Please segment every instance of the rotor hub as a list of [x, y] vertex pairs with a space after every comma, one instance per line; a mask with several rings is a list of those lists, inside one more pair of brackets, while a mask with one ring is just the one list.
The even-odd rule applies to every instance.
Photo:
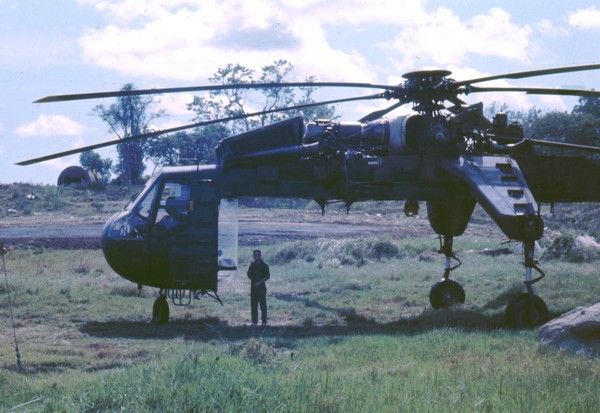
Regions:
[[453, 80], [446, 77], [452, 73], [447, 70], [422, 70], [407, 73], [402, 76], [406, 79], [404, 84], [405, 94], [408, 99], [414, 103], [414, 110], [427, 113], [428, 112], [438, 111], [444, 108], [443, 102], [451, 98], [456, 97], [456, 88], [451, 87]]

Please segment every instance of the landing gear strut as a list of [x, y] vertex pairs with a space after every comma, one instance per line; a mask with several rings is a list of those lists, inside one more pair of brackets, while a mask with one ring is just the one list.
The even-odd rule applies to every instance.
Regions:
[[[443, 278], [435, 283], [431, 288], [429, 296], [431, 306], [435, 309], [445, 308], [457, 304], [465, 303], [465, 292], [461, 285], [457, 282], [449, 278], [450, 272], [457, 268], [461, 265], [461, 261], [452, 253], [453, 236], [445, 235], [440, 237], [441, 246], [440, 250], [445, 256], [446, 260], [444, 274]], [[457, 264], [452, 267], [452, 259], [456, 260]]]
[[[525, 241], [523, 244], [524, 250], [525, 272], [525, 279], [524, 283], [527, 289], [527, 292], [511, 300], [508, 304], [505, 313], [505, 320], [508, 326], [515, 328], [530, 328], [544, 324], [548, 319], [548, 309], [544, 301], [534, 293], [533, 284], [541, 280], [545, 275], [543, 271], [538, 267], [534, 257], [534, 253], [535, 245], [534, 241]], [[533, 269], [540, 274], [535, 280], [532, 276]]]

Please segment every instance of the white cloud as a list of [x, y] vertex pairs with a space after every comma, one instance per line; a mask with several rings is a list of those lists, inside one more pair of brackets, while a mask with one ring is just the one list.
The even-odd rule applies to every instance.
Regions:
[[415, 62], [423, 61], [445, 66], [462, 64], [473, 55], [490, 57], [495, 57], [527, 63], [531, 54], [532, 44], [530, 38], [533, 29], [528, 25], [519, 26], [511, 22], [511, 17], [507, 12], [499, 8], [493, 8], [486, 13], [478, 15], [468, 20], [462, 20], [454, 11], [441, 7], [432, 14], [419, 26], [403, 28], [393, 41], [381, 46], [404, 56], [400, 65], [414, 67]]
[[[427, 67], [446, 68], [465, 67], [478, 58], [480, 67], [495, 62], [528, 65], [535, 60], [540, 44], [535, 42], [535, 33], [561, 34], [565, 31], [549, 19], [538, 18], [527, 24], [516, 23], [508, 12], [498, 7], [469, 17], [457, 6], [456, 11], [449, 7], [427, 8], [426, 0], [265, 0], [260, 2], [241, 0], [147, 0], [142, 6], [138, 0], [78, 0], [92, 6], [107, 16], [108, 26], [90, 29], [80, 39], [83, 59], [89, 64], [139, 78], [136, 83], [143, 82], [143, 78], [205, 83], [208, 77], [229, 63], [239, 63], [255, 70], [278, 59], [286, 59], [292, 63], [299, 81], [305, 75], [316, 75], [321, 80], [378, 82], [378, 75], [385, 74], [389, 83], [400, 83], [405, 80], [390, 75]], [[160, 96], [163, 106], [178, 119], [194, 117], [185, 108], [183, 97]], [[525, 107], [536, 101], [530, 96], [515, 93], [501, 95], [520, 107]], [[377, 102], [352, 105], [363, 110], [376, 106]], [[493, 94], [480, 94], [475, 97], [489, 101]], [[456, 73], [452, 76], [459, 80], [478, 76], [460, 76]], [[348, 111], [342, 104], [339, 111]]]
[[18, 127], [15, 131], [16, 135], [31, 137], [35, 136], [40, 137], [61, 136], [59, 135], [74, 136], [81, 135], [86, 129], [84, 126], [63, 115], [52, 115], [40, 114], [35, 121]]
[[544, 35], [564, 35], [568, 33], [568, 30], [565, 28], [560, 26], [556, 26], [554, 22], [548, 19], [543, 19], [535, 23], [535, 27], [538, 32]]
[[145, 1], [133, 0], [107, 1], [100, 0], [77, 0], [81, 4], [86, 4], [91, 5], [101, 12], [107, 13], [119, 19], [127, 21], [137, 19], [141, 17], [154, 17], [162, 15], [169, 9], [175, 8], [191, 2], [184, 0], [143, 0]]
[[79, 165], [79, 159], [75, 155], [71, 157], [67, 157], [49, 160], [44, 162], [40, 163], [40, 167], [46, 170], [55, 171], [61, 171], [65, 169], [70, 166]]
[[[190, 93], [176, 93], [172, 94], [166, 94], [155, 97], [155, 102], [157, 102], [157, 106], [164, 110], [171, 116], [181, 117], [187, 119], [191, 119], [195, 116], [194, 112], [187, 110], [187, 105], [193, 102], [194, 94]], [[195, 94], [199, 96], [199, 93]]]
[[381, 22], [374, 13], [364, 12], [369, 8], [355, 0], [336, 10], [337, 1], [308, 5], [292, 1], [269, 1], [259, 2], [237, 1], [182, 1], [178, 2], [154, 1], [157, 5], [152, 13], [141, 10], [135, 1], [129, 0], [115, 3], [86, 1], [95, 4], [97, 9], [111, 14], [113, 23], [103, 28], [89, 29], [80, 39], [84, 62], [130, 75], [192, 81], [208, 78], [218, 68], [233, 62], [257, 69], [278, 59], [286, 59], [294, 64], [299, 72], [338, 80], [374, 77], [370, 62], [353, 51], [341, 51], [330, 46], [324, 26], [336, 24], [331, 18], [332, 13], [346, 23], [340, 16], [351, 18], [351, 23]]
[[567, 19], [569, 25], [580, 28], [587, 29], [600, 29], [600, 10], [597, 9], [595, 5], [590, 7], [585, 9], [579, 9], [569, 13]]
[[[400, 30], [392, 41], [376, 45], [389, 52], [389, 59], [406, 68], [431, 64], [440, 65], [461, 64], [470, 56], [490, 56], [527, 63], [532, 53], [531, 26], [514, 24], [507, 12], [497, 7], [467, 20], [462, 19], [452, 10], [442, 7], [430, 13], [424, 11], [424, 1], [368, 0], [325, 1], [271, 0], [260, 1], [231, 0], [224, 2], [213, 0], [151, 0], [142, 6], [135, 0], [109, 1], [79, 0], [94, 5], [100, 11], [110, 16], [111, 25], [90, 30], [79, 39], [84, 61], [88, 63], [130, 75], [188, 81], [203, 80], [228, 63], [238, 63], [256, 69], [277, 59], [286, 59], [295, 65], [297, 73], [316, 75], [322, 79], [375, 81], [377, 71], [390, 70], [382, 53], [374, 60], [352, 48], [352, 43], [345, 43], [342, 48], [333, 46], [329, 40], [354, 38], [362, 33], [375, 33], [384, 26], [389, 30]], [[371, 55], [377, 55], [377, 47], [371, 47]]]

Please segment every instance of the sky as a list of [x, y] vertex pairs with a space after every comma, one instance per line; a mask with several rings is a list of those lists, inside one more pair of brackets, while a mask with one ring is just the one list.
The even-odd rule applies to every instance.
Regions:
[[[47, 95], [118, 90], [130, 82], [137, 88], [168, 87], [208, 84], [208, 78], [220, 68], [239, 63], [258, 72], [262, 67], [282, 58], [294, 65], [294, 80], [301, 81], [307, 76], [315, 76], [321, 81], [337, 81], [400, 84], [404, 73], [424, 69], [447, 69], [457, 81], [490, 75], [561, 66], [600, 63], [600, 8], [595, 1], [563, 1], [405, 0], [31, 0], [0, 0], [0, 166], [0, 183], [20, 182], [54, 184], [63, 168], [78, 164], [78, 155], [29, 166], [15, 166], [15, 162], [114, 139], [107, 126], [90, 113], [97, 104], [114, 104], [114, 99], [38, 104], [31, 102]], [[467, 96], [466, 102], [504, 102], [512, 109], [572, 110], [576, 98], [538, 97], [517, 93], [482, 93]], [[516, 80], [482, 83], [477, 86], [563, 87], [589, 89], [600, 89], [600, 70]], [[158, 120], [155, 129], [187, 124], [195, 116], [185, 108], [192, 99], [191, 94], [161, 95], [157, 104], [168, 112], [168, 118]], [[340, 104], [336, 110], [343, 120], [355, 120], [377, 108], [389, 106], [390, 101]], [[324, 99], [358, 96], [375, 92], [340, 89], [321, 93]], [[101, 149], [101, 157], [115, 157], [115, 149]], [[401, 114], [402, 108], [387, 117]]]

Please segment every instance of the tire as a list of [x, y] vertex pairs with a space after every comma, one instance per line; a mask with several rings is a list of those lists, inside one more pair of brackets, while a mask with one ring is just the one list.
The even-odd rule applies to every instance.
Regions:
[[446, 308], [456, 304], [462, 304], [465, 300], [465, 292], [461, 285], [456, 281], [448, 279], [442, 279], [435, 283], [432, 287], [430, 291], [429, 297], [431, 305], [434, 309]]
[[161, 295], [155, 301], [153, 307], [153, 312], [152, 323], [167, 324], [169, 320], [169, 308], [168, 303], [166, 297]]
[[505, 320], [507, 325], [512, 328], [532, 328], [544, 324], [549, 319], [548, 309], [543, 299], [536, 295], [531, 296], [528, 293], [524, 293], [508, 303], [505, 313]]

